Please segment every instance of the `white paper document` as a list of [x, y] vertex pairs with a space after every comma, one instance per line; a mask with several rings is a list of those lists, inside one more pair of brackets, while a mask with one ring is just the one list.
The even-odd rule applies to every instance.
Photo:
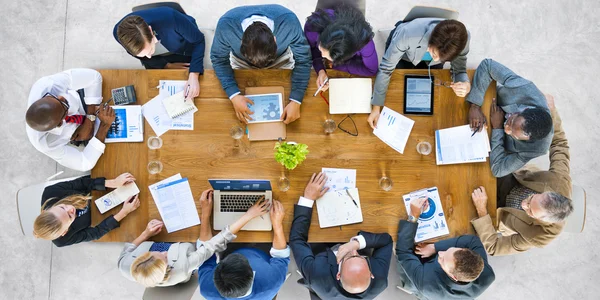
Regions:
[[415, 243], [435, 238], [449, 234], [449, 230], [441, 202], [437, 187], [433, 187], [413, 192], [403, 196], [404, 204], [408, 214], [410, 214], [410, 203], [413, 199], [417, 199], [424, 196], [428, 198], [428, 208], [422, 212], [419, 218], [417, 231], [415, 237]]
[[329, 91], [330, 107], [329, 105], [330, 114], [371, 113], [372, 82], [372, 78], [336, 78], [329, 80]]
[[404, 150], [410, 134], [414, 125], [414, 121], [386, 107], [384, 107], [380, 114], [376, 129], [372, 132], [380, 139], [395, 150], [402, 154]]
[[124, 105], [120, 106], [110, 106], [114, 109], [115, 115], [115, 120], [111, 125], [106, 136], [105, 143], [126, 142], [142, 142], [144, 139], [143, 130], [142, 109], [140, 105]]
[[363, 219], [359, 195], [357, 187], [352, 189], [335, 191], [327, 193], [320, 198], [316, 200], [320, 228], [324, 228], [357, 223], [361, 223]]
[[95, 200], [95, 203], [99, 210], [102, 215], [107, 211], [113, 208], [127, 200], [131, 197], [138, 194], [140, 191], [135, 182], [131, 182], [133, 183], [126, 184]]
[[159, 95], [149, 101], [143, 105], [142, 109], [144, 117], [150, 125], [157, 136], [160, 136], [169, 130], [194, 130], [194, 114], [190, 112], [175, 118], [171, 119], [168, 114], [166, 109], [162, 103], [162, 100], [167, 98], [181, 91], [185, 88], [186, 81], [160, 80], [159, 89]]
[[485, 162], [491, 150], [489, 137], [485, 129], [474, 134], [469, 125], [464, 125], [436, 131], [436, 161], [438, 165], [478, 162]]
[[322, 172], [327, 176], [327, 180], [324, 187], [329, 187], [329, 192], [348, 189], [354, 189], [356, 186], [356, 169], [348, 169], [326, 168], [322, 168]]
[[173, 232], [200, 224], [200, 219], [194, 201], [190, 186], [187, 178], [181, 178], [180, 174], [176, 175], [150, 186], [150, 190], [168, 233]]

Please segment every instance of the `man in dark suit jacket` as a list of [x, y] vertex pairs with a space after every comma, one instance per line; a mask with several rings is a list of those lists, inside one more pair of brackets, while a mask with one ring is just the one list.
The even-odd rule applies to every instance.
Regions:
[[[299, 203], [295, 206], [294, 215], [289, 242], [297, 264], [300, 271], [308, 288], [322, 299], [373, 299], [387, 287], [387, 279], [393, 245], [392, 237], [388, 233], [376, 234], [362, 231], [349, 242], [336, 248], [327, 248], [325, 252], [315, 254], [307, 242], [312, 212], [312, 206], [315, 200], [324, 194], [328, 190], [323, 188], [327, 178], [323, 173], [313, 174], [305, 190], [304, 197], [300, 198]], [[357, 252], [362, 249], [373, 249], [372, 255], [367, 258]]]
[[132, 12], [118, 22], [113, 31], [113, 36], [127, 51], [131, 55], [139, 59], [146, 69], [189, 69], [189, 77], [186, 89], [186, 98], [191, 99], [199, 95], [199, 87], [198, 76], [204, 72], [203, 64], [205, 45], [204, 35], [200, 31], [194, 18], [169, 7], [159, 7]]
[[409, 220], [400, 220], [396, 249], [399, 274], [403, 282], [403, 290], [415, 294], [420, 299], [473, 299], [481, 295], [494, 280], [496, 276], [488, 263], [486, 251], [478, 237], [470, 235], [465, 235], [440, 241], [434, 244], [419, 244], [415, 251], [414, 240], [418, 225], [418, 219], [421, 213], [423, 206], [427, 204], [427, 198], [412, 199]]

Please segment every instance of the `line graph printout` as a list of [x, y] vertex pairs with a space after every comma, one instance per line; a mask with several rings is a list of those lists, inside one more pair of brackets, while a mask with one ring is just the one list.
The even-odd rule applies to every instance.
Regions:
[[[353, 189], [336, 191], [327, 193], [316, 201], [318, 215], [320, 228], [324, 228], [338, 226], [363, 222], [361, 206], [358, 189]], [[356, 205], [352, 200], [353, 198], [356, 202]]]

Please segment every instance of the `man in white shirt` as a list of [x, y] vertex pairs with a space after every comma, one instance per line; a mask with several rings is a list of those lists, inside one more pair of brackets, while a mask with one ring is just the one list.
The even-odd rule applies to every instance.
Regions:
[[[104, 141], [111, 125], [115, 119], [115, 113], [111, 107], [103, 105], [98, 109], [97, 105], [102, 102], [102, 78], [99, 72], [89, 69], [72, 69], [39, 79], [32, 87], [28, 101], [28, 109], [26, 115], [26, 129], [29, 140], [37, 150], [52, 158], [65, 167], [80, 171], [86, 171], [92, 169], [105, 149]], [[84, 142], [87, 141], [87, 145], [82, 148], [74, 146], [72, 142]], [[99, 126], [95, 126], [96, 118], [99, 119]], [[81, 94], [85, 95], [83, 101]]]
[[[313, 250], [308, 243], [308, 237], [314, 201], [329, 190], [324, 187], [327, 177], [322, 173], [313, 175], [294, 210], [294, 217], [290, 234], [289, 243], [295, 258], [298, 267], [303, 277], [299, 282], [305, 285], [311, 291], [311, 298], [330, 299], [373, 299], [387, 287], [387, 279], [393, 247], [393, 241], [390, 235], [386, 233], [377, 234], [361, 231], [347, 243], [328, 248], [321, 252]], [[363, 255], [357, 251], [364, 250], [373, 250], [369, 256]]]

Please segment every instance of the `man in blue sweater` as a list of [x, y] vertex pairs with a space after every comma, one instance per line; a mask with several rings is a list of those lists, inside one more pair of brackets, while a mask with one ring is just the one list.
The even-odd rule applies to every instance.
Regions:
[[400, 220], [396, 248], [396, 253], [398, 261], [398, 269], [402, 284], [401, 288], [410, 293], [414, 293], [420, 299], [474, 299], [483, 293], [495, 279], [495, 275], [487, 260], [487, 254], [479, 238], [471, 235], [465, 235], [440, 241], [434, 244], [419, 244], [415, 249], [414, 240], [418, 225], [417, 223], [423, 207], [427, 202], [427, 198], [411, 200], [411, 210], [408, 220]]
[[146, 69], [189, 69], [189, 76], [186, 91], [186, 99], [192, 99], [199, 95], [200, 88], [198, 78], [204, 72], [203, 63], [205, 47], [204, 35], [200, 32], [194, 18], [169, 7], [159, 7], [132, 12], [118, 22], [113, 31], [114, 38], [126, 49], [129, 54], [139, 59]]
[[219, 299], [241, 299], [245, 300], [256, 299], [273, 299], [285, 281], [290, 259], [290, 248], [287, 246], [282, 224], [285, 213], [281, 202], [274, 199], [270, 210], [270, 214], [274, 233], [273, 244], [269, 255], [261, 250], [253, 248], [243, 248], [233, 251], [217, 264], [215, 254], [198, 269], [200, 291], [201, 295], [208, 300]]
[[300, 22], [293, 12], [280, 5], [258, 5], [237, 7], [231, 10], [221, 17], [217, 25], [210, 56], [216, 74], [220, 81], [223, 88], [232, 102], [238, 119], [247, 123], [251, 118], [252, 111], [248, 108], [248, 104], [253, 102], [241, 94], [233, 74], [233, 69], [293, 69], [291, 78], [292, 84], [289, 103], [285, 108], [281, 118], [284, 123], [288, 124], [300, 118], [300, 108], [310, 75], [311, 63], [310, 47], [305, 38]]

